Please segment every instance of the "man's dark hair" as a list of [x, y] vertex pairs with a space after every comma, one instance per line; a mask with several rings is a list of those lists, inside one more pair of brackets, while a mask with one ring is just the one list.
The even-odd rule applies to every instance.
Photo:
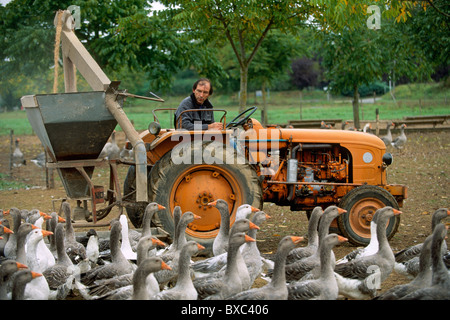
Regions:
[[196, 89], [199, 84], [203, 84], [205, 82], [209, 83], [210, 85], [209, 95], [212, 95], [213, 93], [213, 87], [211, 81], [207, 78], [201, 78], [199, 79], [195, 82], [193, 86], [193, 90], [197, 90]]

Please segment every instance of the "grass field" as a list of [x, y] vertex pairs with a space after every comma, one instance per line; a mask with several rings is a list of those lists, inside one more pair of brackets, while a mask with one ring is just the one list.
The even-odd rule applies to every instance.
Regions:
[[[410, 84], [395, 87], [395, 101], [389, 92], [375, 99], [371, 97], [362, 99], [360, 111], [360, 120], [375, 120], [376, 114], [378, 108], [380, 120], [400, 119], [405, 116], [434, 115], [450, 114], [450, 98], [449, 89], [443, 87], [439, 84]], [[341, 96], [328, 96], [324, 91], [304, 91], [300, 100], [300, 91], [276, 92], [269, 92], [266, 104], [268, 115], [268, 122], [272, 124], [287, 124], [289, 120], [298, 119], [334, 119], [353, 120], [353, 115], [351, 98]], [[153, 118], [152, 110], [159, 108], [176, 108], [184, 96], [163, 97], [164, 103], [129, 98], [125, 103], [124, 109], [127, 115], [133, 122], [138, 131], [145, 130]], [[0, 136], [9, 135], [12, 129], [15, 135], [34, 134], [28, 121], [25, 110], [12, 112], [0, 113]], [[216, 109], [223, 109], [227, 111], [226, 118], [228, 122], [238, 114], [238, 95], [213, 95], [210, 99]], [[256, 97], [254, 92], [250, 92], [248, 96], [248, 106], [256, 105], [259, 109], [253, 117], [259, 120], [261, 116], [259, 110], [263, 110], [263, 102], [261, 97]], [[173, 113], [168, 111], [158, 111], [156, 114], [163, 127], [171, 127], [171, 122], [173, 118]], [[216, 120], [221, 117], [221, 113], [217, 113]], [[117, 130], [121, 130], [118, 125]]]

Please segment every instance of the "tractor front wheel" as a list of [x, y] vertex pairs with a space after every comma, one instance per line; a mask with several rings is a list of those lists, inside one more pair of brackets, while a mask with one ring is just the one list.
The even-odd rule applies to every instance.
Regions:
[[[351, 243], [361, 246], [366, 246], [370, 241], [371, 234], [370, 231], [370, 224], [374, 215], [377, 210], [386, 206], [390, 206], [395, 209], [399, 209], [398, 203], [392, 195], [386, 190], [377, 186], [365, 185], [352, 190], [345, 195], [340, 202], [338, 206], [348, 211], [338, 217], [338, 226], [341, 233], [348, 238]], [[400, 216], [395, 216], [390, 219], [386, 227], [386, 233], [389, 240], [396, 232], [400, 223]]]

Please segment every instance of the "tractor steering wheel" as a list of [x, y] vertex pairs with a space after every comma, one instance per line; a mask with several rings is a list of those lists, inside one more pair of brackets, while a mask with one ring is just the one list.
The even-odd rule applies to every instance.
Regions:
[[256, 105], [255, 107], [251, 107], [246, 110], [242, 112], [238, 115], [226, 125], [226, 128], [235, 127], [242, 125], [247, 122], [247, 121], [250, 117], [257, 109]]

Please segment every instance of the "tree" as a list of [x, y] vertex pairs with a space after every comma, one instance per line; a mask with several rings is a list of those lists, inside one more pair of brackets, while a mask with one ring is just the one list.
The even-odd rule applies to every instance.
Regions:
[[292, 70], [291, 74], [291, 78], [293, 83], [297, 88], [301, 90], [305, 88], [311, 87], [316, 85], [319, 77], [319, 70], [317, 62], [310, 58], [306, 57], [296, 58], [292, 63], [291, 68]]
[[275, 0], [253, 1], [244, 0], [230, 1], [218, 1], [202, 0], [198, 1], [182, 0], [166, 0], [161, 2], [169, 8], [161, 13], [171, 24], [175, 23], [179, 29], [191, 35], [192, 39], [198, 42], [200, 47], [212, 42], [218, 47], [223, 47], [226, 42], [230, 44], [239, 66], [240, 74], [240, 112], [245, 109], [247, 101], [247, 92], [249, 68], [264, 40], [271, 30], [277, 29], [284, 33], [295, 34], [307, 18], [314, 6], [307, 1], [283, 1]]
[[[60, 1], [50, 0], [33, 1], [25, 0], [13, 0], [5, 6], [0, 6], [0, 96], [11, 96], [10, 101], [4, 101], [8, 108], [12, 108], [23, 94], [48, 92], [48, 81], [47, 74], [54, 66], [55, 31], [54, 20], [57, 11], [66, 9], [71, 5], [79, 5], [81, 12], [81, 28], [75, 31], [77, 35], [102, 68], [111, 71], [108, 67], [115, 61], [109, 54], [107, 47], [114, 35], [112, 32], [120, 17], [132, 15], [144, 8], [147, 2], [143, 0], [122, 1], [108, 1], [100, 0], [96, 1], [64, 0]], [[34, 82], [35, 92], [25, 91], [28, 87], [21, 87], [16, 85], [13, 79], [21, 79], [25, 77], [28, 82]]]
[[[326, 74], [331, 83], [332, 91], [339, 93], [343, 90], [353, 90], [353, 110], [355, 127], [360, 128], [359, 113], [359, 87], [364, 84], [368, 85], [376, 80], [380, 80], [384, 74], [399, 76], [405, 75], [412, 79], [429, 77], [432, 71], [431, 65], [427, 59], [423, 50], [412, 42], [409, 37], [402, 33], [397, 22], [392, 18], [384, 18], [380, 30], [369, 29], [365, 24], [357, 28], [344, 28], [336, 32], [322, 33], [322, 41], [323, 63], [326, 70]], [[399, 17], [404, 16], [401, 11]]]

